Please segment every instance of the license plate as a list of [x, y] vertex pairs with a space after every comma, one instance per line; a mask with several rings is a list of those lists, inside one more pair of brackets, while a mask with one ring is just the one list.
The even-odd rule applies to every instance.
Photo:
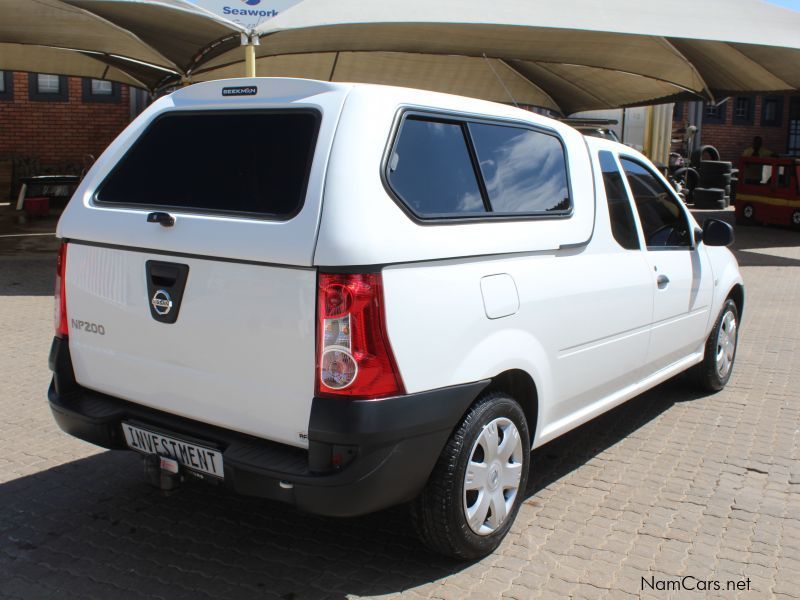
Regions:
[[185, 467], [222, 479], [224, 475], [222, 453], [214, 449], [145, 429], [138, 426], [123, 422], [122, 427], [128, 447], [136, 451], [147, 454], [155, 454], [173, 459]]

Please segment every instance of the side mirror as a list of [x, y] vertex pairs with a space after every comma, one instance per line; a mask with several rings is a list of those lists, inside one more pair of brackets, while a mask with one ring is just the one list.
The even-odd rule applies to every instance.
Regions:
[[703, 242], [708, 246], [728, 246], [732, 244], [734, 240], [734, 231], [732, 226], [728, 223], [724, 221], [716, 219], [708, 219], [703, 223], [702, 236]]

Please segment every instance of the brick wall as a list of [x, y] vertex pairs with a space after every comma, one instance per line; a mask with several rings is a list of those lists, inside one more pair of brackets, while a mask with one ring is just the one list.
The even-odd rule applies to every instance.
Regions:
[[753, 125], [742, 125], [733, 123], [733, 119], [735, 96], [727, 101], [725, 124], [711, 124], [703, 123], [701, 140], [704, 145], [713, 145], [719, 150], [722, 160], [737, 161], [744, 150], [752, 145], [752, 141], [755, 136], [761, 136], [763, 140], [763, 146], [774, 152], [785, 153], [787, 149], [789, 109], [791, 94], [784, 94], [783, 111], [780, 126], [761, 126], [762, 96], [756, 97], [753, 120]]
[[129, 87], [120, 85], [120, 96], [117, 102], [84, 102], [82, 98], [82, 78], [68, 77], [68, 101], [30, 101], [29, 96], [28, 73], [13, 73], [13, 101], [0, 99], [0, 160], [14, 157], [37, 160], [46, 171], [67, 165], [81, 165], [84, 154], [93, 154], [96, 158], [129, 122]]

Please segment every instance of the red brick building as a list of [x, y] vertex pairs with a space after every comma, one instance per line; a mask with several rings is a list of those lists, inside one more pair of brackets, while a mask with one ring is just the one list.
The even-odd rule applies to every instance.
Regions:
[[[776, 153], [800, 156], [800, 93], [780, 93], [760, 96], [733, 96], [718, 105], [706, 105], [704, 109], [700, 134], [702, 144], [715, 146], [720, 152], [721, 159], [736, 162], [746, 148], [750, 147], [755, 136], [760, 136], [763, 140], [763, 147]], [[689, 109], [688, 103], [677, 103], [674, 112], [674, 121], [683, 123], [687, 120]]]
[[87, 155], [97, 157], [116, 136], [131, 121], [130, 87], [111, 82], [71, 77], [0, 71], [0, 198], [11, 195], [14, 184], [20, 177], [56, 173], [61, 174], [80, 173]]

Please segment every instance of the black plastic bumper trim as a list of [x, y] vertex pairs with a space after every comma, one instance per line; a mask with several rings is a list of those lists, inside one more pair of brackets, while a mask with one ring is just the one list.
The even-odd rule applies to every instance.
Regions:
[[[368, 513], [413, 499], [425, 484], [449, 436], [471, 403], [489, 384], [488, 380], [402, 396], [371, 400], [313, 399], [309, 427], [309, 451], [235, 432], [139, 405], [83, 388], [74, 382], [67, 339], [53, 343], [50, 364], [55, 367], [53, 383], [48, 393], [51, 409], [59, 427], [71, 435], [105, 448], [128, 450], [121, 426], [121, 421], [134, 420], [181, 437], [203, 440], [222, 450], [226, 486], [238, 493], [269, 498], [294, 504], [306, 511], [329, 516], [354, 516]], [[354, 459], [338, 470], [330, 463], [331, 453], [342, 446], [354, 449]], [[326, 472], [314, 471], [309, 465], [330, 465]]]

